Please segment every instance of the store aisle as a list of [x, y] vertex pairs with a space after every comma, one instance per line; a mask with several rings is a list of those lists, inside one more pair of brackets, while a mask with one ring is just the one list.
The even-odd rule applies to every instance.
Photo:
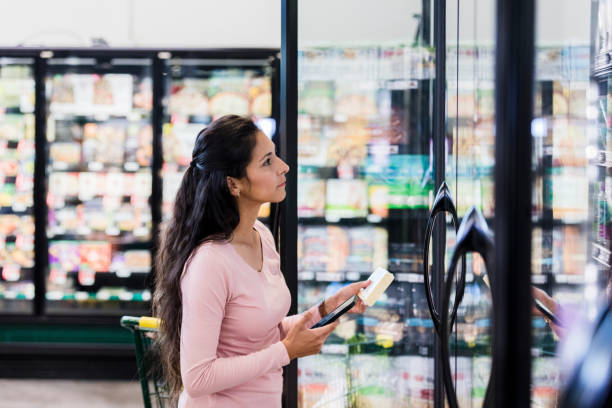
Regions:
[[80, 408], [84, 407], [91, 408], [142, 408], [143, 404], [139, 383], [134, 381], [92, 381], [70, 380], [14, 380], [0, 379], [0, 389], [2, 393], [0, 400], [0, 408]]

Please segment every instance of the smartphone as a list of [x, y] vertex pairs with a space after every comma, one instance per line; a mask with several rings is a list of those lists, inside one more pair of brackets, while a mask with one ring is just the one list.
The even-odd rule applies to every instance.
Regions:
[[343, 303], [331, 312], [324, 317], [317, 323], [311, 329], [322, 327], [335, 321], [342, 315], [350, 310], [355, 304], [357, 299], [357, 294], [348, 299]]
[[556, 325], [558, 326], [562, 326], [561, 322], [560, 321], [556, 315], [541, 302], [537, 299], [534, 298], [534, 302], [536, 307], [542, 314]]

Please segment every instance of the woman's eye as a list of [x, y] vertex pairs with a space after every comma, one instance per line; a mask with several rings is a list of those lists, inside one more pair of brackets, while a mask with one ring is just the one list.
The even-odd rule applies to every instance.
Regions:
[[269, 158], [265, 160], [263, 165], [265, 166], [269, 166], [271, 163], [271, 159]]

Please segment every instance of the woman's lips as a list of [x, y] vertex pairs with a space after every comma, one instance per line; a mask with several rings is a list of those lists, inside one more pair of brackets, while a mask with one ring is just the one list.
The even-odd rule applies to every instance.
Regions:
[[285, 187], [286, 186], [286, 182], [284, 182], [278, 186], [278, 188]]

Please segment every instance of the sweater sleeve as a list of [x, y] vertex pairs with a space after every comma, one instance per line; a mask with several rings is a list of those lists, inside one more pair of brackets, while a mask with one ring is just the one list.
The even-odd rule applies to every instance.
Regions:
[[[285, 338], [287, 334], [291, 329], [302, 317], [304, 313], [288, 316], [286, 316], [281, 322], [279, 326], [281, 333], [281, 340]], [[311, 327], [315, 324], [322, 318], [318, 310], [318, 305], [316, 305], [307, 310], [312, 313], [311, 318], [307, 326]]]
[[216, 354], [226, 305], [230, 298], [231, 290], [231, 283], [222, 260], [208, 248], [200, 247], [187, 266], [181, 283], [183, 310], [181, 333], [180, 359], [181, 373], [184, 389], [190, 397], [195, 398], [221, 391], [242, 384], [271, 370], [279, 368], [289, 363], [289, 357], [285, 346], [279, 341], [259, 351], [245, 355], [222, 358], [218, 358]]

